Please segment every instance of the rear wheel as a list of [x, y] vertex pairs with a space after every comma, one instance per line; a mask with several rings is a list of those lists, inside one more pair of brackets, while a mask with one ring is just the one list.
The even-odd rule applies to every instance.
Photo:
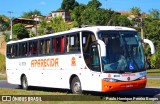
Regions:
[[74, 77], [71, 83], [71, 87], [72, 93], [77, 94], [82, 94], [81, 83], [78, 77]]
[[21, 80], [21, 84], [22, 88], [23, 89], [27, 90], [29, 87], [28, 86], [28, 82], [26, 76], [23, 76]]

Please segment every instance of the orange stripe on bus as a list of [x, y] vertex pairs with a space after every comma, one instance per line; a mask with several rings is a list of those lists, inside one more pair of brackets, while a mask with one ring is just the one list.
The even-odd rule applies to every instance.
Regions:
[[146, 82], [146, 79], [144, 79], [142, 80], [133, 81], [127, 82], [108, 82], [104, 80], [102, 80], [102, 92], [107, 92], [116, 91], [125, 90], [134, 89], [141, 88], [145, 88], [147, 80]]

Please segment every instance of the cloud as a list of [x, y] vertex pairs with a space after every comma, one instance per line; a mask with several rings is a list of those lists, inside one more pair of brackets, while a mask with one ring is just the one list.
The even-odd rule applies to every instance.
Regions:
[[41, 1], [40, 4], [41, 5], [46, 5], [46, 2], [45, 1]]

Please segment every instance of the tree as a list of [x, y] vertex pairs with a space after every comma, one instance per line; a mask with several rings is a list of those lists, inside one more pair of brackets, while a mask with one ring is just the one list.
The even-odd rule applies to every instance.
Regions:
[[118, 25], [121, 26], [126, 26], [127, 27], [132, 25], [131, 21], [126, 17], [128, 16], [118, 15]]
[[42, 19], [44, 20], [41, 20], [38, 27], [39, 27], [38, 30], [39, 35], [50, 34], [48, 33], [53, 33], [53, 29], [52, 28], [49, 24], [49, 22], [48, 24], [46, 19]]
[[80, 16], [84, 18], [81, 19], [81, 23], [87, 25], [106, 25], [108, 20], [108, 18], [107, 11], [105, 9], [101, 9], [91, 8], [87, 7], [82, 13], [82, 16]]
[[151, 9], [150, 11], [149, 9], [150, 16], [155, 19], [156, 19], [160, 18], [160, 10], [156, 9]]
[[21, 17], [24, 18], [33, 18], [33, 16], [38, 15], [36, 16], [41, 16], [42, 15], [40, 11], [36, 10], [33, 11], [26, 12], [25, 11]]
[[4, 31], [8, 29], [9, 27], [9, 20], [6, 16], [0, 15], [0, 31]]
[[51, 27], [52, 28], [54, 32], [59, 32], [63, 31], [68, 30], [71, 28], [67, 23], [65, 23], [62, 17], [55, 17], [51, 19], [51, 22], [49, 22], [49, 27]]
[[12, 31], [15, 36], [16, 34], [18, 39], [29, 38], [29, 35], [27, 30], [23, 24], [19, 23], [14, 25], [13, 24], [13, 28]]
[[102, 4], [97, 0], [93, 0], [89, 1], [87, 5], [89, 8], [93, 8], [98, 9]]
[[160, 53], [159, 54], [160, 50], [160, 40], [159, 42], [160, 36], [160, 22], [159, 22], [160, 20], [155, 19], [151, 18], [146, 18], [144, 22], [145, 22], [144, 29], [145, 38], [149, 39], [154, 43], [156, 50], [156, 54], [152, 56], [150, 54], [150, 49], [149, 47], [145, 47], [145, 50], [147, 58], [151, 59], [151, 66], [155, 68], [159, 67], [160, 63], [160, 57], [159, 59]]
[[74, 0], [63, 0], [62, 4], [61, 5], [61, 9], [65, 10], [69, 10], [67, 11], [72, 10], [75, 8], [75, 7], [79, 5], [79, 3]]
[[82, 21], [83, 17], [82, 16], [82, 12], [88, 7], [84, 4], [80, 4], [80, 5], [75, 7], [71, 12], [71, 18], [74, 22], [75, 26], [79, 26], [83, 24]]
[[141, 9], [138, 7], [132, 7], [130, 10], [130, 11], [136, 18], [140, 16]]

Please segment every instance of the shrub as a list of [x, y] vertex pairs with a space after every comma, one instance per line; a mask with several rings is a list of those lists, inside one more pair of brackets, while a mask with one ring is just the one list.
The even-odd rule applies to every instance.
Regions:
[[0, 72], [3, 73], [5, 72], [6, 68], [6, 66], [5, 55], [1, 54], [0, 55]]
[[157, 51], [153, 56], [152, 54], [151, 61], [151, 67], [154, 68], [160, 68], [160, 52]]

